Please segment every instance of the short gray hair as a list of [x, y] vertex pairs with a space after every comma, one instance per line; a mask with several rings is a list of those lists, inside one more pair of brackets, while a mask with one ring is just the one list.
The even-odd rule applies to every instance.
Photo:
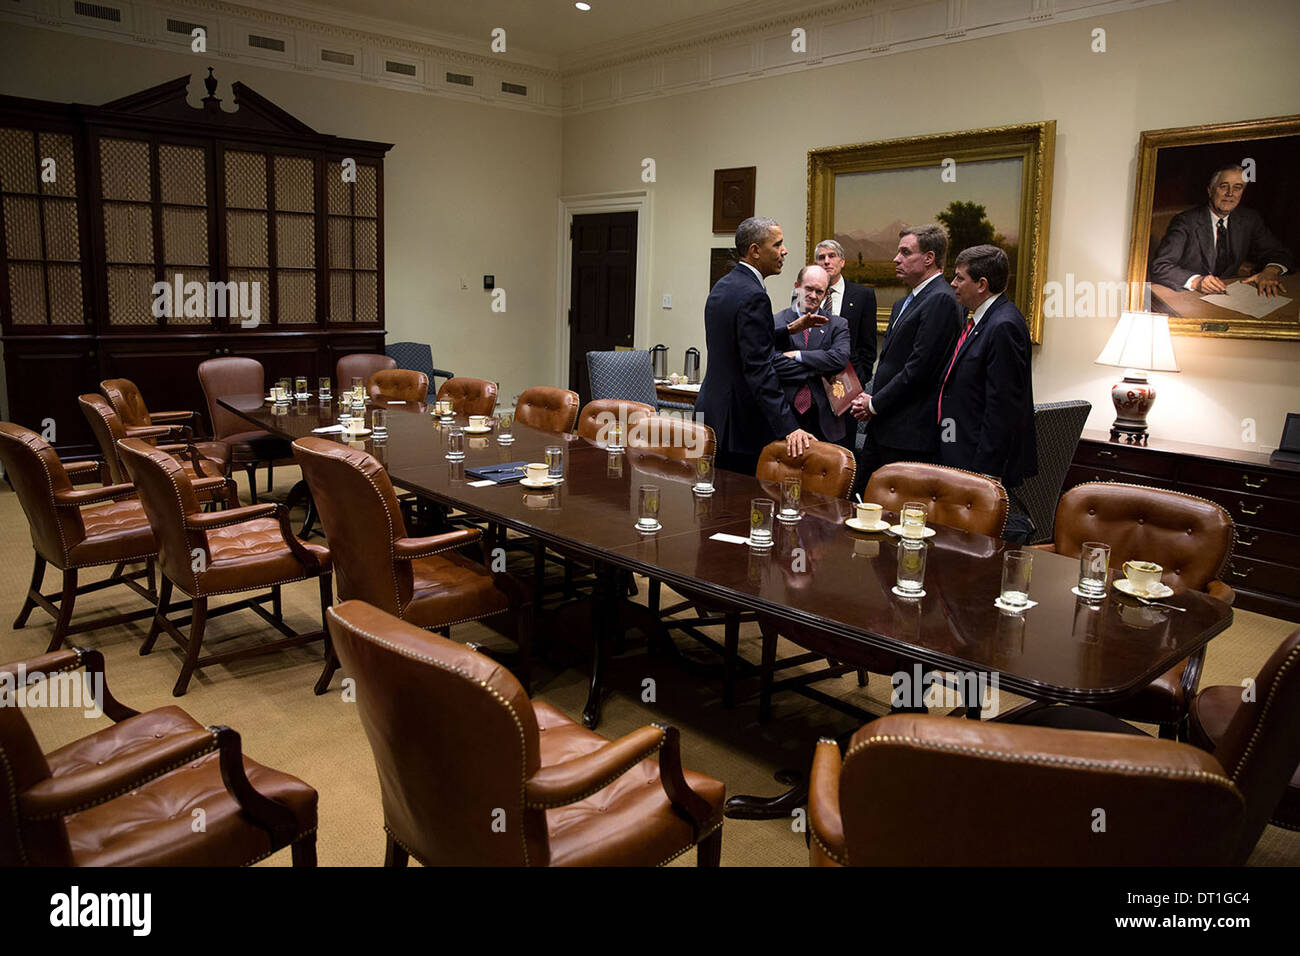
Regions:
[[933, 252], [935, 257], [935, 266], [941, 270], [944, 268], [948, 239], [947, 233], [943, 227], [934, 223], [907, 227], [900, 231], [899, 238], [909, 235], [915, 235], [920, 252]]
[[762, 244], [773, 228], [779, 228], [779, 223], [774, 219], [767, 217], [750, 217], [741, 222], [737, 230], [735, 238], [736, 248], [739, 256], [742, 260], [746, 255], [750, 246], [754, 244]]
[[1235, 163], [1229, 163], [1220, 166], [1215, 169], [1207, 185], [1208, 188], [1213, 188], [1217, 182], [1221, 174], [1225, 172], [1233, 171], [1245, 174], [1245, 169], [1242, 165]]
[[819, 250], [825, 247], [833, 250], [838, 257], [845, 258], [844, 250], [841, 244], [837, 241], [833, 239], [825, 239], [817, 243], [814, 252], [814, 258]]

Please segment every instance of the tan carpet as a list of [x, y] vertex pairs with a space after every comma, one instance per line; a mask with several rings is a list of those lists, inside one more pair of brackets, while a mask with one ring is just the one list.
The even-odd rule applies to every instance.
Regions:
[[[169, 693], [179, 668], [180, 650], [164, 636], [148, 658], [137, 655], [147, 621], [77, 635], [73, 640], [104, 652], [109, 686], [117, 698], [139, 710], [178, 703], [203, 724], [224, 723], [241, 732], [246, 752], [260, 762], [303, 778], [320, 792], [319, 860], [322, 865], [379, 865], [383, 857], [382, 817], [376, 772], [354, 706], [341, 700], [338, 676], [330, 693], [318, 699], [311, 692], [322, 662], [319, 645], [297, 649], [198, 671], [186, 696], [178, 701]], [[807, 769], [816, 737], [852, 731], [857, 721], [792, 693], [776, 697], [772, 722], [758, 724], [755, 702], [742, 699], [755, 691], [756, 681], [740, 683], [741, 704], [729, 711], [720, 706], [721, 679], [697, 677], [673, 662], [648, 656], [640, 635], [633, 631], [623, 654], [612, 659], [600, 732], [613, 738], [654, 720], [671, 722], [682, 731], [684, 765], [726, 781], [728, 793], [776, 794], [785, 788], [771, 777], [780, 768]], [[38, 608], [22, 631], [9, 629], [30, 575], [32, 549], [25, 519], [13, 493], [0, 484], [0, 539], [11, 545], [0, 567], [0, 660], [13, 661], [43, 652], [53, 624]], [[1201, 685], [1235, 684], [1253, 675], [1294, 624], [1238, 610], [1233, 627], [1213, 641]], [[721, 860], [728, 866], [806, 866], [805, 838], [785, 820], [727, 822]], [[585, 644], [558, 642], [552, 666], [539, 663], [534, 693], [576, 719], [585, 701], [588, 671]], [[105, 718], [87, 719], [77, 712], [47, 710], [30, 714], [32, 726], [47, 751], [109, 722]], [[887, 711], [888, 680], [876, 677], [865, 690], [851, 674], [817, 687], [880, 714]], [[1300, 865], [1300, 834], [1269, 827], [1251, 859], [1252, 864]], [[307, 581], [285, 587], [285, 618], [303, 631], [319, 625], [316, 584]], [[207, 641], [259, 639], [270, 630], [250, 611], [210, 620]], [[124, 588], [112, 588], [79, 598], [75, 620], [89, 620], [88, 612], [130, 611], [145, 606], [143, 600]], [[507, 645], [481, 625], [464, 625], [452, 631], [456, 639]], [[742, 655], [758, 660], [757, 627], [748, 624], [742, 631]], [[276, 468], [276, 497], [282, 497], [299, 475], [295, 467]], [[706, 665], [717, 661], [684, 636], [677, 646]], [[47, 571], [45, 593], [57, 590], [57, 572]], [[265, 865], [289, 865], [287, 851]], [[1002, 693], [1003, 708], [1017, 703], [1013, 695]], [[108, 575], [106, 569], [85, 574], [90, 581]], [[693, 853], [673, 865], [694, 865]], [[642, 700], [651, 686], [655, 700]], [[797, 650], [784, 645], [782, 657]]]

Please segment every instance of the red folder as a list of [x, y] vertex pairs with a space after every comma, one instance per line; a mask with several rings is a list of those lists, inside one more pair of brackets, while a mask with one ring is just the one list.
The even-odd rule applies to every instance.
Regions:
[[835, 415], [841, 415], [848, 409], [853, 399], [864, 391], [853, 367], [849, 362], [842, 371], [831, 377], [823, 378], [823, 383], [832, 409]]

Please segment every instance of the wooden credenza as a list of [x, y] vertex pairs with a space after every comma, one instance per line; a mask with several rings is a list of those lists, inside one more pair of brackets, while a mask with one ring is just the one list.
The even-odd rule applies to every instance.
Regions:
[[1110, 442], [1106, 432], [1085, 430], [1066, 478], [1065, 489], [1087, 481], [1116, 481], [1160, 487], [1212, 500], [1225, 507], [1236, 525], [1236, 542], [1223, 579], [1237, 592], [1237, 607], [1293, 621], [1300, 621], [1300, 465], [1270, 462], [1268, 454], [1152, 438], [1146, 447]]

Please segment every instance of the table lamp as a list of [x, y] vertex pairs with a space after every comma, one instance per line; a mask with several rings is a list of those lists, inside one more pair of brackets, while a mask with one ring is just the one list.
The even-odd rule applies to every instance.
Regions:
[[1110, 441], [1119, 441], [1122, 434], [1128, 443], [1146, 445], [1148, 436], [1147, 416], [1157, 394], [1147, 380], [1147, 371], [1178, 371], [1166, 316], [1147, 312], [1124, 311], [1121, 315], [1113, 332], [1095, 363], [1125, 368], [1124, 378], [1112, 387], [1111, 394], [1116, 411], [1116, 418], [1110, 429]]

